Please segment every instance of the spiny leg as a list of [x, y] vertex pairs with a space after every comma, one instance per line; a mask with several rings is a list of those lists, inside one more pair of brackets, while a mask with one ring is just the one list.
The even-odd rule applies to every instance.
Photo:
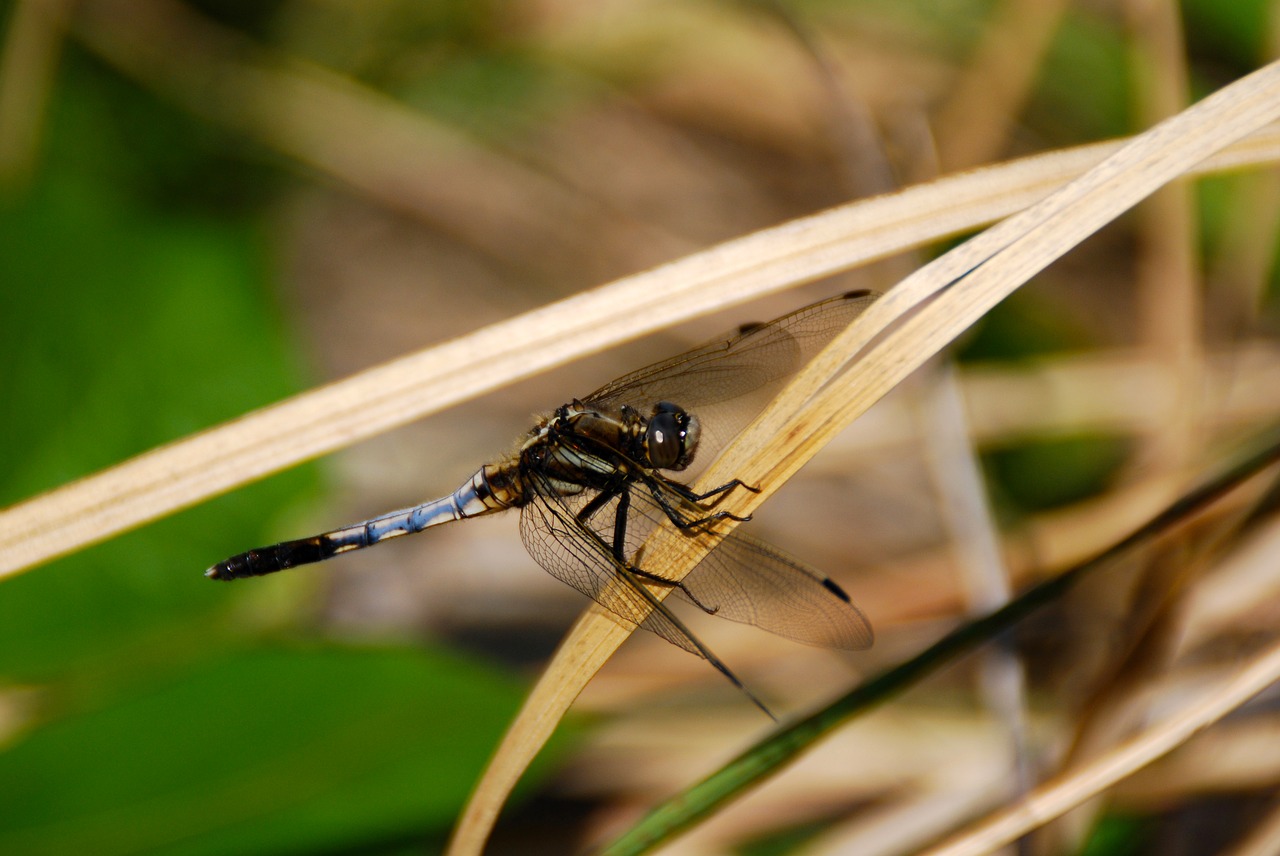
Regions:
[[708, 508], [714, 508], [730, 493], [735, 489], [740, 488], [753, 493], [760, 493], [761, 487], [749, 485], [740, 479], [735, 478], [724, 484], [700, 494], [696, 493], [686, 485], [679, 482], [673, 481], [671, 483], [683, 497], [694, 502], [701, 503], [710, 498], [715, 497], [715, 501], [709, 504]]
[[584, 527], [588, 526], [590, 519], [611, 500], [622, 491], [621, 487], [611, 485], [608, 489], [602, 490], [575, 514], [575, 521]]
[[[613, 559], [615, 577], [649, 603], [650, 610], [670, 626], [678, 636], [674, 638], [663, 632], [658, 633], [673, 643], [686, 647], [705, 659], [722, 674], [758, 708], [776, 722], [777, 718], [710, 649], [705, 646], [685, 625], [639, 578], [643, 577], [660, 585], [679, 587], [689, 594], [682, 584], [663, 579], [633, 566], [625, 560], [627, 524], [631, 498], [629, 491], [631, 480], [625, 479], [610, 485], [608, 489], [602, 491], [575, 514], [573, 522], [578, 534], [587, 536]], [[613, 530], [614, 543], [610, 544], [585, 522], [603, 508], [616, 496], [618, 500]], [[625, 617], [638, 624], [643, 624], [644, 620], [619, 612]], [[596, 597], [597, 601], [609, 608], [608, 604]], [[692, 602], [698, 601], [690, 595]]]
[[614, 557], [619, 566], [627, 569], [634, 574], [660, 585], [678, 588], [693, 603], [705, 612], [714, 615], [719, 608], [711, 608], [701, 602], [682, 581], [674, 581], [657, 575], [628, 562], [625, 550], [627, 521], [631, 497], [629, 490], [623, 489], [619, 496], [614, 525], [613, 545]]
[[[625, 483], [600, 492], [575, 514], [575, 520], [581, 525], [588, 528], [589, 520], [611, 500], [616, 497], [618, 501], [614, 516], [611, 551], [614, 559], [617, 564], [657, 584], [679, 588], [698, 606], [709, 612], [681, 583], [672, 581], [642, 569], [628, 561], [626, 550], [626, 537], [631, 496], [628, 487]], [[682, 522], [672, 517], [673, 522], [679, 526]], [[635, 561], [639, 562], [639, 550]]]
[[674, 581], [664, 578], [635, 565], [629, 565], [628, 570], [632, 573], [656, 584], [679, 589], [693, 604], [709, 615], [716, 615], [719, 611], [719, 607], [712, 607], [705, 604], [681, 581]]
[[[742, 516], [726, 511], [718, 511], [697, 519], [689, 520], [685, 518], [679, 509], [675, 508], [663, 492], [662, 486], [672, 487], [686, 487], [677, 482], [649, 477], [645, 479], [646, 485], [655, 501], [674, 525], [684, 533], [694, 529], [708, 530], [712, 524], [726, 519], [744, 523], [751, 519], [750, 515]], [[678, 488], [674, 492], [684, 497]]]
[[613, 540], [613, 553], [615, 561], [622, 567], [628, 566], [625, 551], [626, 528], [631, 495], [629, 490], [623, 489], [620, 494], [615, 512]]

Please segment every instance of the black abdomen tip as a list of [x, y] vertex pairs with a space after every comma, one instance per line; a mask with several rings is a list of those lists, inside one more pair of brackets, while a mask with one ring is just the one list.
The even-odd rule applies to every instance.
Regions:
[[338, 546], [336, 542], [327, 536], [322, 535], [309, 538], [285, 542], [272, 546], [248, 551], [215, 564], [205, 572], [207, 578], [224, 581], [267, 575], [283, 570], [324, 560], [336, 554]]
[[222, 581], [228, 581], [254, 575], [246, 556], [242, 554], [218, 563], [209, 568], [205, 573], [206, 578]]

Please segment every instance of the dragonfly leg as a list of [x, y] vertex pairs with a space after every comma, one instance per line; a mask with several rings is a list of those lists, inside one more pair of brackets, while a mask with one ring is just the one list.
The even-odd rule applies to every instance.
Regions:
[[[576, 521], [588, 536], [609, 550], [615, 562], [615, 574], [622, 584], [628, 587], [648, 603], [659, 622], [657, 632], [669, 641], [704, 658], [723, 675], [757, 707], [773, 720], [777, 719], [767, 706], [745, 686], [735, 673], [695, 636], [674, 613], [645, 586], [640, 582], [641, 578], [661, 585], [678, 587], [694, 603], [709, 613], [715, 613], [697, 600], [682, 583], [660, 578], [633, 565], [625, 560], [627, 522], [630, 504], [629, 484], [626, 479], [612, 484], [591, 500], [575, 515]], [[614, 524], [613, 545], [606, 545], [603, 538], [591, 527], [583, 525], [592, 516], [602, 509], [614, 496], [618, 498]], [[661, 503], [666, 513], [678, 524], [683, 522], [676, 510], [665, 503]], [[620, 612], [597, 597], [598, 602], [630, 620], [635, 620], [626, 611]]]
[[731, 520], [737, 522], [747, 522], [752, 519], [751, 515], [739, 515], [726, 511], [719, 511], [698, 519], [686, 522], [682, 528], [684, 530], [701, 529], [705, 531], [711, 530], [716, 522], [723, 520]]
[[700, 494], [690, 492], [690, 498], [700, 503], [715, 496], [715, 501], [711, 503], [709, 507], [715, 507], [721, 500], [735, 489], [740, 488], [753, 493], [760, 493], [761, 487], [748, 484], [736, 478], [724, 484]]
[[622, 490], [619, 496], [618, 503], [615, 513], [613, 545], [614, 558], [621, 566], [628, 566], [625, 554], [625, 543], [627, 519], [630, 502], [630, 491]]
[[619, 487], [613, 486], [608, 489], [602, 490], [575, 514], [575, 519], [579, 524], [587, 525], [592, 517], [611, 500], [620, 493], [625, 497], [627, 493]]
[[[756, 493], [760, 493], [760, 487], [749, 485], [739, 479], [734, 479], [724, 484], [700, 494], [694, 491], [684, 484], [680, 482], [668, 479], [664, 479], [667, 485], [673, 488], [683, 498], [708, 508], [714, 508], [735, 489], [740, 488]], [[707, 503], [705, 501], [714, 497], [714, 501]]]
[[[646, 485], [654, 499], [672, 523], [683, 532], [699, 529], [706, 531], [715, 523], [722, 520], [732, 520], [736, 522], [745, 522], [751, 519], [750, 515], [742, 516], [726, 511], [717, 511], [700, 518], [690, 520], [678, 509], [674, 507], [659, 485], [653, 480], [646, 480]], [[688, 497], [679, 488], [689, 491], [687, 487], [671, 480], [663, 480], [662, 485], [676, 488], [675, 492], [683, 498], [687, 498], [696, 505], [695, 495], [690, 492]], [[714, 503], [709, 507], [714, 508]]]
[[630, 502], [630, 493], [624, 490], [620, 493], [614, 527], [613, 550], [615, 560], [633, 574], [660, 585], [677, 588], [694, 604], [708, 614], [715, 615], [720, 607], [710, 607], [700, 601], [682, 581], [672, 581], [638, 567], [641, 553], [637, 552], [636, 564], [628, 563], [625, 553], [626, 528]]
[[677, 582], [662, 577], [636, 566], [629, 566], [629, 571], [635, 575], [653, 583], [664, 586], [677, 588], [692, 603], [704, 612], [714, 616], [719, 612], [719, 606], [710, 606], [704, 603], [681, 581]]

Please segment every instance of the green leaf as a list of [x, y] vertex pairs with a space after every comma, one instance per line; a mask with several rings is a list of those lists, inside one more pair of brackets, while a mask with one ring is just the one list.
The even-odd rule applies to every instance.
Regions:
[[94, 710], [70, 715], [37, 731], [0, 756], [0, 853], [95, 853], [217, 854], [311, 851], [412, 829], [445, 831], [522, 694], [518, 685], [473, 662], [432, 650], [301, 647], [238, 652], [220, 656], [183, 673], [149, 682]]
[[[0, 444], [13, 452], [0, 457], [0, 502], [15, 502], [289, 394], [300, 385], [267, 293], [265, 249], [251, 224], [158, 215], [94, 179], [59, 173], [47, 177], [24, 198], [0, 209], [0, 280], [15, 286], [4, 290], [0, 324]], [[199, 574], [233, 543], [255, 543], [273, 518], [312, 493], [315, 473], [303, 470], [271, 480], [192, 514], [181, 515], [5, 582], [0, 603], [0, 674], [23, 680], [40, 680], [116, 651], [203, 612], [221, 611], [225, 600], [211, 597]]]

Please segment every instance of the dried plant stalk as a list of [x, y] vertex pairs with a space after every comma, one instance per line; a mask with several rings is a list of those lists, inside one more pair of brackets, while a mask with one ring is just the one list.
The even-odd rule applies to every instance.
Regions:
[[[838, 432], [1022, 283], [1141, 199], [1223, 147], [1274, 120], [1280, 112], [1280, 63], [1252, 74], [1130, 141], [1084, 176], [917, 271], [883, 297], [830, 344], [732, 444], [698, 481], [704, 488], [738, 478], [762, 489], [745, 497], [735, 512], [748, 515]], [[500, 746], [461, 819], [449, 853], [479, 853], [503, 802], [577, 694], [632, 630], [595, 607], [579, 620], [535, 687]], [[663, 528], [646, 548], [646, 561], [678, 579], [702, 558]], [[655, 587], [655, 598], [667, 593]]]
[[[1029, 158], [932, 182], [889, 195], [839, 207], [728, 242], [660, 267], [630, 276], [310, 391], [183, 440], [159, 448], [0, 512], [8, 543], [0, 556], [0, 577], [23, 570], [113, 536], [281, 470], [334, 451], [564, 363], [685, 320], [980, 226], [1021, 209], [1116, 150], [1117, 143], [1103, 143]], [[1200, 165], [1194, 174], [1280, 161], [1280, 128], [1272, 127], [1249, 138]]]
[[950, 841], [926, 852], [928, 856], [968, 856], [989, 853], [1074, 808], [1164, 755], [1233, 711], [1280, 679], [1280, 643], [1255, 657], [1229, 678], [1200, 693], [1197, 701], [1100, 757], [1067, 772], [1033, 791], [1027, 798], [996, 813]]

